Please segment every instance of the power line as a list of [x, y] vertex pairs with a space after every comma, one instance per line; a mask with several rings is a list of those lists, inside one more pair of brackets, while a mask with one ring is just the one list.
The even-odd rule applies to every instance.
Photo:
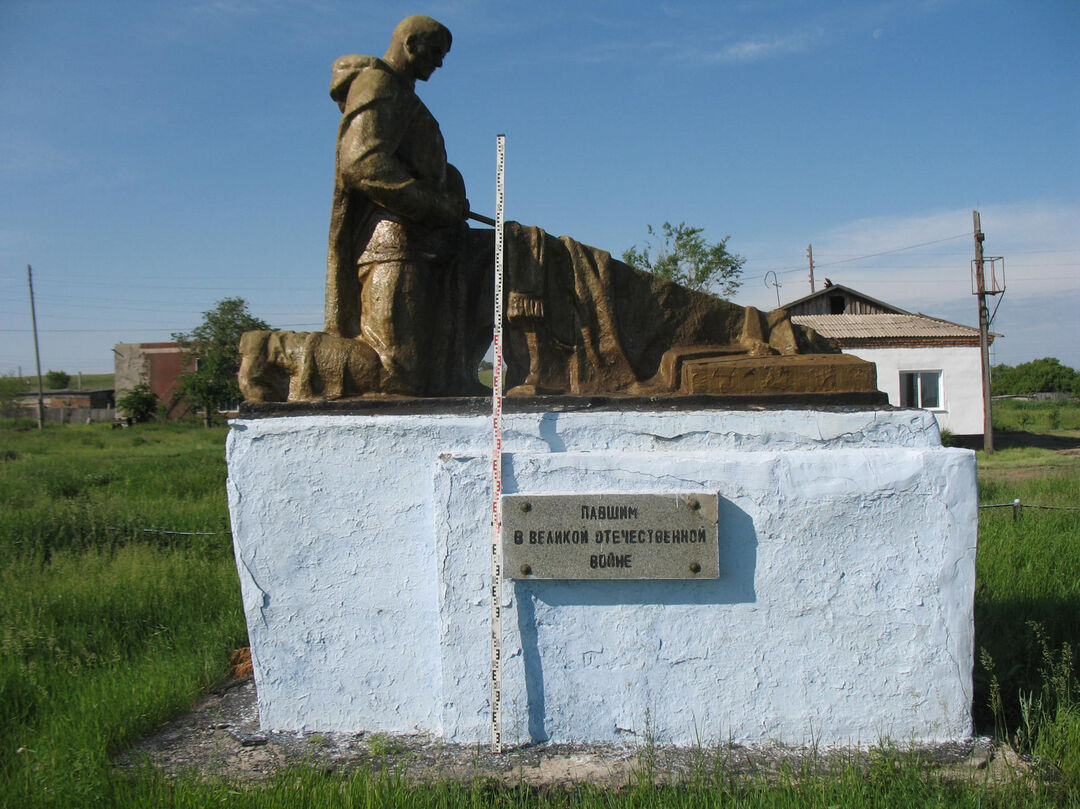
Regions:
[[[141, 326], [137, 327], [129, 326], [119, 326], [114, 328], [100, 329], [39, 329], [39, 333], [105, 333], [128, 332], [146, 332], [150, 331], [161, 332], [182, 332], [190, 327], [178, 328], [171, 328], [160, 326]], [[323, 323], [294, 323], [278, 324], [278, 328], [321, 327]], [[0, 333], [30, 333], [32, 329], [0, 329]]]
[[965, 238], [970, 234], [964, 233], [953, 236], [902, 247], [895, 248], [874, 253], [828, 262], [816, 262], [816, 266], [820, 267], [827, 266], [832, 266], [858, 260], [901, 252], [911, 249], [953, 240], [960, 238]]
[[[920, 247], [941, 243], [967, 237], [967, 232], [956, 235], [909, 245], [869, 254], [860, 255], [828, 262], [814, 261], [815, 268], [835, 265], [875, 257], [897, 253]], [[778, 274], [788, 274], [805, 269], [803, 265], [791, 265], [773, 269]], [[761, 276], [749, 276], [750, 279], [765, 277]]]

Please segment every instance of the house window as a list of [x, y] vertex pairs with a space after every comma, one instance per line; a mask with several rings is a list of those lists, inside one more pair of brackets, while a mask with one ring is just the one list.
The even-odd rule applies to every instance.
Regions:
[[900, 407], [917, 407], [933, 409], [941, 409], [941, 371], [901, 371], [900, 376]]
[[836, 315], [839, 314], [844, 314], [846, 310], [846, 302], [844, 296], [840, 295], [830, 295], [829, 298], [830, 314]]

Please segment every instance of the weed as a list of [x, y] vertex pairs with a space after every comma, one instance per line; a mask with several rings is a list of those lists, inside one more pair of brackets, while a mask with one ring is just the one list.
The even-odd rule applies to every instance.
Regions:
[[398, 754], [402, 752], [405, 748], [403, 744], [386, 733], [382, 732], [377, 732], [369, 736], [366, 742], [368, 749], [373, 756], [381, 758]]

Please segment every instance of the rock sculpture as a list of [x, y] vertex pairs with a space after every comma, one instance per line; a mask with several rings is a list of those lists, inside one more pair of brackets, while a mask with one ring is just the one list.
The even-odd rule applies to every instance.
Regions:
[[[415, 81], [427, 81], [451, 48], [451, 32], [430, 17], [412, 16], [398, 24], [383, 59], [351, 54], [334, 62], [330, 94], [341, 110], [328, 257], [324, 333], [248, 332], [241, 341], [240, 387], [247, 401], [306, 401], [368, 395], [463, 396], [487, 391], [477, 380], [477, 368], [492, 339], [494, 231], [467, 226], [468, 204], [461, 174], [448, 162], [439, 126], [415, 92]], [[791, 322], [783, 309], [765, 314], [661, 279], [612, 259], [607, 252], [515, 223], [506, 224], [506, 354], [508, 395], [875, 392], [874, 365], [841, 354], [834, 344]]]

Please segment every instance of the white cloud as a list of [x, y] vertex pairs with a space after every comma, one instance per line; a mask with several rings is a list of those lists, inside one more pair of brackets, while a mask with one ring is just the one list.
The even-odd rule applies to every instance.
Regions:
[[[975, 253], [970, 208], [921, 212], [898, 216], [864, 218], [840, 224], [813, 240], [818, 290], [826, 278], [903, 308], [973, 325], [977, 324], [977, 304], [971, 292], [970, 265]], [[985, 256], [1004, 256], [1006, 288], [993, 329], [1006, 335], [997, 348], [998, 361], [1014, 363], [1041, 356], [1056, 356], [1074, 366], [1080, 365], [1080, 216], [1080, 204], [1040, 202], [980, 206]], [[752, 259], [755, 251], [769, 260], [749, 260], [744, 272], [746, 283], [738, 302], [769, 308], [776, 306], [775, 292], [762, 284], [766, 270], [779, 270], [782, 301], [791, 301], [810, 293], [805, 244], [791, 244], [780, 249], [775, 245], [744, 252]]]
[[697, 58], [703, 61], [728, 63], [749, 62], [795, 53], [805, 52], [824, 39], [824, 29], [814, 26], [803, 30], [780, 35], [753, 37], [730, 44], [710, 53], [690, 53], [691, 58]]

